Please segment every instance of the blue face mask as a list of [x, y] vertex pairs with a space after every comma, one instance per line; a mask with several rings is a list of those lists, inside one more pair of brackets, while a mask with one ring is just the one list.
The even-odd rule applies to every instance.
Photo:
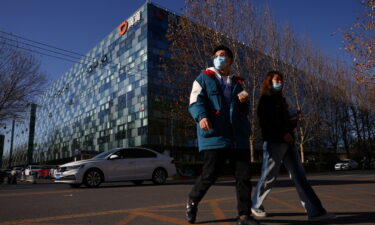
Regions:
[[226, 67], [227, 63], [226, 62], [226, 56], [219, 56], [217, 57], [213, 60], [214, 68], [218, 70], [220, 70]]
[[282, 83], [273, 83], [273, 86], [274, 90], [279, 91], [283, 90], [282, 89]]

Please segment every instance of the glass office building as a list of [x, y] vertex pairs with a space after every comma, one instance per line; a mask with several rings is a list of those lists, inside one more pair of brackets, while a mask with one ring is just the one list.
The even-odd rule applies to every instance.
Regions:
[[118, 147], [147, 146], [174, 156], [178, 148], [191, 148], [195, 146], [194, 137], [185, 136], [181, 137], [177, 131], [178, 123], [170, 118], [169, 111], [162, 107], [163, 96], [169, 92], [160, 87], [165, 72], [160, 65], [160, 61], [168, 56], [168, 43], [165, 36], [168, 26], [168, 21], [177, 16], [151, 3], [146, 3], [129, 18], [117, 27], [59, 79], [50, 86], [38, 103], [37, 109], [33, 158], [33, 162], [38, 163], [52, 161], [69, 158], [81, 151], [86, 150], [99, 152]]

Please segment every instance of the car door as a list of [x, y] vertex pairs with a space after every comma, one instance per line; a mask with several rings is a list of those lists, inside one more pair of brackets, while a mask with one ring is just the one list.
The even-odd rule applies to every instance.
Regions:
[[134, 158], [129, 157], [129, 154], [128, 154], [126, 149], [122, 149], [113, 154], [114, 155], [115, 154], [119, 156], [118, 158], [114, 159], [109, 159], [108, 172], [108, 176], [110, 181], [121, 181], [130, 180], [134, 179], [135, 175], [136, 161]]
[[133, 156], [136, 160], [136, 173], [137, 179], [151, 179], [153, 171], [155, 170], [158, 164], [157, 161], [157, 154], [146, 149], [134, 148], [132, 153]]

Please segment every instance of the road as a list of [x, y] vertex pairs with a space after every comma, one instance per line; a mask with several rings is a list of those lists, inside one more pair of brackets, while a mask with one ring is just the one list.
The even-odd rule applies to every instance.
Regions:
[[[11, 224], [36, 225], [55, 224], [114, 224], [118, 225], [125, 224], [133, 225], [148, 224], [152, 225], [187, 224], [184, 219], [184, 211], [186, 196], [195, 181], [191, 180], [174, 180], [165, 185], [157, 186], [150, 183], [135, 187], [132, 183], [120, 183], [104, 184], [100, 188], [92, 189], [85, 187], [73, 189], [66, 185], [47, 182], [35, 184], [25, 183], [14, 185], [0, 185], [0, 225]], [[371, 171], [335, 172], [307, 176], [310, 182], [328, 211], [336, 213], [338, 217], [327, 224], [375, 224], [375, 170]], [[219, 224], [224, 225], [235, 224], [236, 218], [236, 207], [234, 183], [232, 178], [221, 178], [209, 191], [199, 206], [197, 224]], [[271, 216], [259, 221], [263, 224], [318, 224], [306, 221], [306, 215], [301, 206], [295, 189], [287, 176], [281, 176], [276, 186], [266, 200], [264, 205]], [[257, 181], [257, 177], [253, 177], [253, 185]]]

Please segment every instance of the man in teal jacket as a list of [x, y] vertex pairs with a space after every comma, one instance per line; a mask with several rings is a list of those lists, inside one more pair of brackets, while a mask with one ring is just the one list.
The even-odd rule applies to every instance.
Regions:
[[214, 184], [219, 174], [220, 168], [224, 165], [226, 160], [230, 159], [234, 169], [234, 173], [236, 180], [237, 208], [239, 216], [238, 220], [238, 224], [259, 224], [250, 216], [251, 202], [251, 196], [249, 140], [250, 131], [248, 118], [249, 108], [248, 94], [244, 88], [244, 79], [240, 77], [230, 75], [230, 70], [233, 60], [233, 54], [231, 50], [225, 46], [221, 46], [216, 47], [213, 53], [213, 61], [214, 67], [208, 68], [197, 77], [193, 84], [192, 91], [190, 97], [189, 112], [197, 123], [197, 132], [199, 151], [203, 152], [204, 163], [201, 174], [197, 180], [189, 195], [187, 204], [186, 219], [191, 223], [195, 223], [198, 204], [212, 184]]

